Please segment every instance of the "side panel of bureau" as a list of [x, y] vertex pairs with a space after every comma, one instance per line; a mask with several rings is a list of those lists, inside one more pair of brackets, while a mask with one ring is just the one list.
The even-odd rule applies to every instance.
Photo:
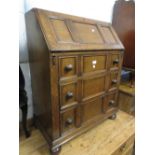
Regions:
[[48, 134], [49, 137], [52, 137], [52, 130], [51, 121], [52, 123], [51, 116], [51, 104], [50, 95], [51, 97], [50, 88], [50, 79], [49, 56], [49, 52], [42, 32], [39, 25], [35, 14], [31, 10], [31, 12], [26, 13], [26, 22], [27, 36], [29, 52], [30, 73], [31, 74], [32, 86], [33, 103], [34, 113], [36, 117], [44, 131]]

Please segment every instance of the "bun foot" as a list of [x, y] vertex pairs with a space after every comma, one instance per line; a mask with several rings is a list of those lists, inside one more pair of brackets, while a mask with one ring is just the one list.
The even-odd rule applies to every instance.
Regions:
[[109, 119], [114, 120], [118, 117], [116, 116], [118, 115], [114, 114], [113, 115], [109, 117]]
[[50, 152], [51, 150], [51, 155], [58, 155], [61, 149], [61, 147], [56, 147], [58, 148], [53, 148], [55, 149], [51, 148], [51, 149]]

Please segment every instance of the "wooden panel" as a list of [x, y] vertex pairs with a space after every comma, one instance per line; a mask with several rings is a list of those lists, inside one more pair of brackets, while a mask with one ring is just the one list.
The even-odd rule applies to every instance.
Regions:
[[61, 106], [65, 106], [70, 104], [77, 103], [78, 94], [77, 83], [70, 83], [72, 84], [68, 84], [61, 86], [60, 91], [60, 102]]
[[125, 50], [123, 64], [124, 67], [133, 68], [134, 70], [135, 66], [135, 1], [133, 0], [125, 1], [127, 0], [117, 0], [115, 3], [113, 11], [112, 24], [119, 37], [123, 44], [125, 48]]
[[69, 31], [64, 21], [59, 19], [52, 19], [51, 17], [51, 21], [56, 37], [57, 37], [57, 41], [59, 41], [65, 43], [69, 42], [73, 42]]
[[66, 77], [73, 76], [77, 74], [77, 66], [78, 68], [77, 61], [77, 57], [73, 57], [69, 56], [71, 57], [60, 57], [59, 62], [59, 71], [60, 77]]
[[[132, 137], [134, 136], [135, 129], [134, 118], [126, 113], [121, 111], [117, 112], [117, 117], [115, 121], [107, 120], [99, 125], [71, 141], [62, 146], [62, 148], [59, 154], [60, 155], [110, 155], [120, 148], [120, 147]], [[31, 136], [27, 140], [23, 134], [20, 138], [19, 147], [19, 154], [22, 155], [50, 155], [49, 147], [48, 146], [45, 140], [42, 136], [42, 135], [38, 129], [32, 129]], [[132, 148], [128, 151], [132, 152]], [[133, 145], [133, 142], [130, 144]], [[128, 155], [132, 155], [130, 154], [125, 154]]]
[[133, 155], [129, 153], [132, 153], [133, 149], [134, 141], [134, 135], [130, 137], [129, 138], [126, 142], [125, 142], [113, 153], [111, 154], [114, 155]]
[[98, 95], [104, 92], [105, 90], [105, 76], [100, 76], [102, 77], [95, 77], [90, 79], [86, 79], [82, 81], [82, 86], [83, 98], [85, 98]]
[[96, 99], [95, 99], [91, 101], [89, 101], [85, 103], [83, 103], [82, 108], [82, 122], [89, 121], [87, 120], [93, 119], [99, 115], [102, 114], [102, 107], [103, 109], [102, 102], [103, 104], [102, 99], [101, 97]]
[[95, 55], [91, 56], [93, 55], [89, 55], [87, 56], [83, 56], [83, 61], [82, 59], [83, 63], [82, 65], [83, 71], [81, 72], [86, 73], [97, 71], [105, 70], [107, 66], [106, 64], [107, 60], [107, 55]]
[[61, 114], [61, 123], [62, 121], [61, 126], [61, 132], [63, 133], [70, 130], [71, 129], [75, 127], [75, 122], [76, 118], [75, 113], [75, 109], [71, 109], [67, 111], [66, 111]]
[[108, 27], [106, 27], [102, 26], [101, 29], [102, 34], [104, 39], [106, 43], [110, 44], [111, 43], [116, 43], [116, 41], [113, 34], [112, 33], [110, 28]]
[[103, 43], [102, 37], [101, 36], [98, 30], [96, 25], [86, 23], [82, 23], [74, 22], [74, 21], [70, 24], [72, 24], [72, 34], [77, 38], [75, 38], [78, 42], [83, 43]]

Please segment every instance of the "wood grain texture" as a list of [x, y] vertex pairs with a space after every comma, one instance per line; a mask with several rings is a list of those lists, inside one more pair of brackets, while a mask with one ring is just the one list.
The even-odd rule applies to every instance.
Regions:
[[36, 118], [36, 123], [42, 132], [47, 141], [52, 152], [56, 153], [62, 145], [68, 142], [72, 139], [78, 136], [99, 124], [110, 117], [116, 115], [114, 114], [118, 111], [117, 100], [118, 87], [120, 82], [120, 75], [123, 57], [123, 47], [110, 24], [93, 20], [56, 13], [38, 9], [33, 9], [26, 14], [26, 22], [30, 57], [33, 93], [34, 107]]
[[125, 48], [124, 58], [123, 65], [124, 67], [133, 68], [134, 70], [135, 66], [135, 2], [132, 0], [127, 1], [125, 0], [117, 0], [115, 3], [113, 11], [112, 24], [117, 33]]
[[[134, 142], [134, 133], [135, 135], [134, 126], [134, 118], [131, 116], [121, 111], [119, 111], [117, 117], [115, 121], [111, 120], [107, 120], [103, 123], [102, 123], [98, 126], [75, 139], [64, 145], [63, 146], [61, 150], [60, 155], [91, 155], [132, 155], [133, 146]], [[29, 139], [25, 139], [24, 135], [20, 137], [20, 142], [19, 146], [20, 146], [19, 154], [22, 155], [50, 155], [50, 154], [47, 143], [46, 142], [39, 130], [32, 130], [32, 135]], [[124, 144], [126, 144], [126, 148], [122, 151], [121, 151], [124, 146]]]
[[118, 103], [119, 109], [120, 109], [130, 114], [135, 115], [135, 89], [134, 87], [130, 87], [126, 85], [120, 85], [119, 88]]

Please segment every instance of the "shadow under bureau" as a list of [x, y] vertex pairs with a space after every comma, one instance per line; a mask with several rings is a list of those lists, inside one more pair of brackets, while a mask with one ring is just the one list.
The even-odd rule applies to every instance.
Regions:
[[26, 13], [26, 22], [27, 36], [29, 51], [29, 57], [31, 74], [34, 109], [34, 115], [37, 126], [39, 127], [46, 139], [53, 154], [59, 152], [61, 145], [62, 145], [75, 137], [85, 132], [108, 118], [115, 119], [118, 108], [117, 99], [118, 90], [120, 79], [120, 73], [122, 64], [124, 48], [112, 27], [109, 23], [58, 13], [39, 9], [33, 9]]

